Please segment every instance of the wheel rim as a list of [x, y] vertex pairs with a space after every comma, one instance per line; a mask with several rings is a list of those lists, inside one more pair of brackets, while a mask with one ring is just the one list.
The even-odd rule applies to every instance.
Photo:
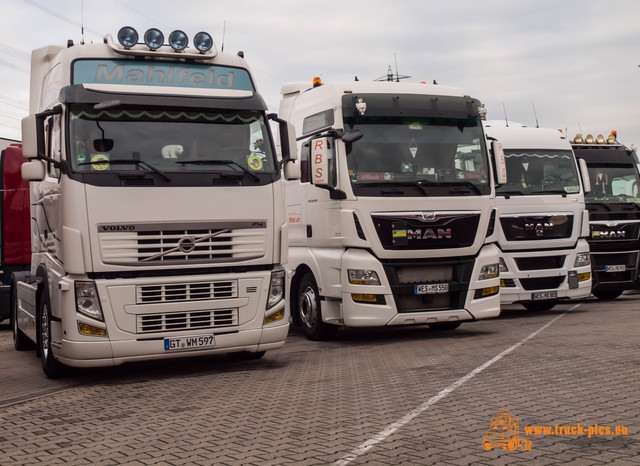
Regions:
[[41, 329], [42, 355], [43, 358], [47, 358], [49, 354], [49, 334], [50, 336], [49, 327], [49, 318], [48, 307], [45, 303], [42, 307], [41, 320], [41, 324], [40, 322]]
[[300, 318], [303, 323], [309, 326], [312, 326], [317, 311], [316, 302], [317, 304], [316, 296], [315, 292], [312, 287], [308, 286], [300, 293], [298, 304]]

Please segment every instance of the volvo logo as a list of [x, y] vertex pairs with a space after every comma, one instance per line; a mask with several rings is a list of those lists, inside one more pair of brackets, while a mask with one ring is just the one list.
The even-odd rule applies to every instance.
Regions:
[[188, 236], [181, 238], [179, 242], [178, 243], [178, 247], [181, 252], [187, 254], [193, 252], [196, 246], [196, 241], [195, 237], [191, 236]]
[[108, 231], [112, 232], [119, 231], [134, 231], [136, 227], [133, 225], [101, 225], [99, 226], [100, 230], [105, 232]]

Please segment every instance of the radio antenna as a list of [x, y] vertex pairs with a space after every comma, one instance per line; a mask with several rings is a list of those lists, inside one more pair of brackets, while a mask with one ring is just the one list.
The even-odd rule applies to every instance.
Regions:
[[505, 121], [506, 127], [509, 127], [507, 115], [506, 111], [506, 107], [504, 103], [503, 104], [503, 109], [505, 117]]
[[226, 30], [226, 20], [224, 20], [223, 27], [222, 43], [221, 48], [221, 52], [224, 52], [224, 46]]
[[84, 38], [84, 0], [82, 0], [81, 5], [81, 44], [83, 44], [85, 43]]
[[538, 118], [537, 115], [533, 99], [531, 102], [532, 104], [534, 115], [536, 122], [536, 128], [539, 128]]

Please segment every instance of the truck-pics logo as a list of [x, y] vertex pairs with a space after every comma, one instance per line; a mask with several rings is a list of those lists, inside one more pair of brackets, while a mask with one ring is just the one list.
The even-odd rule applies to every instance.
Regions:
[[500, 448], [504, 450], [513, 451], [519, 448], [524, 451], [531, 450], [532, 444], [531, 440], [522, 439], [519, 435], [519, 417], [512, 414], [510, 410], [503, 410], [492, 416], [491, 423], [489, 428], [483, 437], [482, 445], [485, 450], [491, 450], [494, 448]]

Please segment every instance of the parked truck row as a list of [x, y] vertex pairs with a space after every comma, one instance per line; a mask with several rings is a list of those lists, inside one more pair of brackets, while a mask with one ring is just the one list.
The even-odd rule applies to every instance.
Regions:
[[[614, 235], [638, 242], [637, 177], [636, 155], [623, 148], [627, 172], [609, 172], [617, 202], [599, 199], [591, 207], [589, 179], [598, 180], [595, 166], [557, 131], [484, 122], [484, 105], [461, 89], [439, 85], [392, 82], [285, 83], [278, 115], [269, 114], [242, 54], [218, 53], [209, 34], [198, 33], [191, 48], [181, 30], [172, 32], [166, 44], [161, 31], [151, 28], [140, 42], [136, 30], [123, 27], [116, 40], [107, 35], [103, 43], [44, 47], [32, 53], [30, 115], [23, 120], [23, 142], [3, 151], [2, 261], [5, 297], [0, 317], [11, 317], [15, 349], [37, 348], [46, 376], [57, 377], [69, 366], [92, 367], [199, 354], [227, 353], [237, 358], [256, 358], [284, 344], [291, 320], [311, 339], [331, 338], [339, 328], [425, 324], [435, 329], [454, 329], [463, 322], [499, 316], [501, 303], [521, 303], [529, 309], [549, 309], [561, 299], [589, 297], [592, 287], [590, 246], [603, 255], [604, 275], [593, 279], [606, 295], [605, 278], [625, 271], [635, 285], [638, 251], [618, 261], [607, 259]], [[608, 227], [596, 227], [599, 208], [608, 213], [619, 209], [617, 216], [600, 218]], [[20, 240], [21, 262], [7, 261], [17, 249]], [[628, 232], [620, 221], [637, 219]], [[278, 137], [273, 137], [270, 120], [278, 127]]]

